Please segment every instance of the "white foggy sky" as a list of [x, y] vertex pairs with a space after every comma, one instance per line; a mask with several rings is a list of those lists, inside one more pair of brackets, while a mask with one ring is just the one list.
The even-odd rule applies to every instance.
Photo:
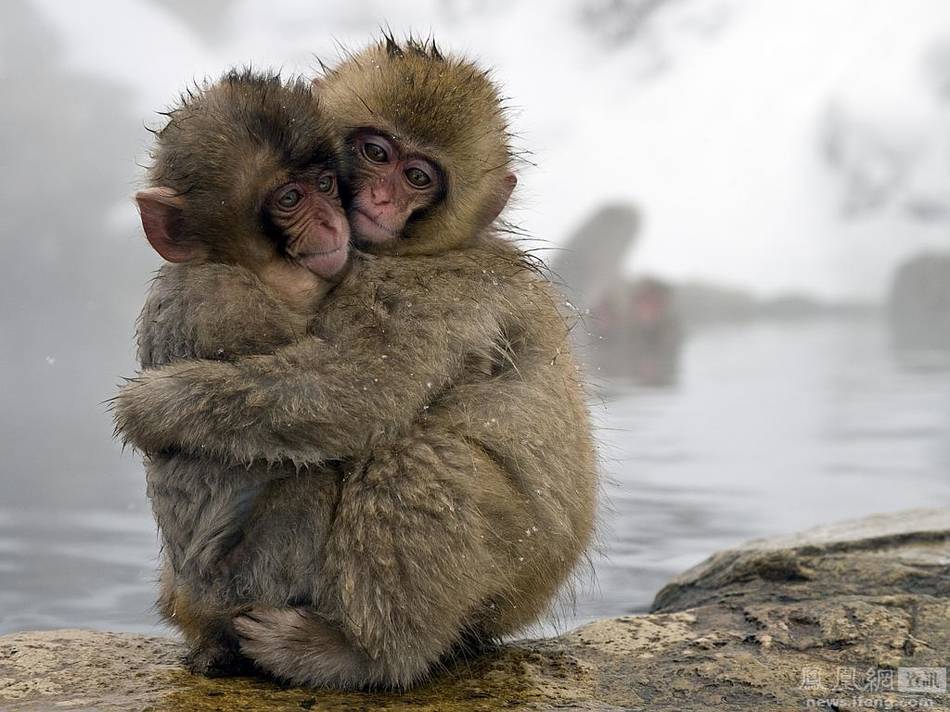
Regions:
[[[589, 212], [608, 199], [629, 199], [644, 208], [645, 228], [629, 267], [679, 278], [700, 277], [769, 292], [788, 288], [812, 290], [828, 296], [879, 297], [897, 258], [925, 244], [950, 245], [945, 225], [921, 227], [889, 213], [853, 224], [841, 224], [837, 215], [840, 185], [830, 177], [816, 149], [821, 122], [830, 100], [927, 149], [945, 126], [920, 71], [924, 53], [933, 41], [950, 35], [950, 3], [938, 0], [696, 0], [669, 13], [649, 37], [670, 60], [667, 70], [653, 76], [648, 70], [653, 54], [642, 48], [609, 49], [580, 27], [571, 3], [513, 1], [457, 2], [450, 13], [439, 2], [294, 0], [238, 3], [222, 41], [209, 45], [173, 15], [144, 0], [34, 1], [63, 34], [70, 63], [135, 86], [142, 119], [154, 124], [154, 115], [189, 79], [218, 74], [233, 63], [283, 67], [288, 71], [310, 71], [313, 54], [335, 57], [333, 39], [358, 47], [382, 24], [397, 32], [434, 33], [441, 43], [491, 64], [518, 109], [514, 122], [539, 167], [523, 171], [513, 217], [535, 236], [558, 244]], [[706, 37], [695, 27], [724, 19], [721, 29]], [[125, 221], [134, 225], [134, 209], [117, 195]], [[142, 130], [143, 153], [149, 136]]]

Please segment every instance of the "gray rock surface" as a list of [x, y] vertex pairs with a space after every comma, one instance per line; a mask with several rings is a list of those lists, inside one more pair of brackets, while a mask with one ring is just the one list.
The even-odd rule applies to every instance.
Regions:
[[[285, 688], [259, 678], [209, 679], [190, 675], [178, 665], [182, 647], [172, 639], [76, 630], [29, 632], [0, 637], [0, 710], [356, 710], [494, 710], [503, 709], [796, 710], [824, 704], [824, 709], [870, 706], [950, 711], [950, 695], [937, 691], [911, 692], [907, 684], [939, 683], [950, 661], [950, 509], [901, 512], [813, 530], [793, 537], [760, 541], [720, 553], [674, 580], [658, 594], [652, 614], [597, 621], [557, 638], [514, 642], [478, 659], [457, 664], [426, 685], [404, 694], [352, 693]], [[930, 677], [911, 678], [897, 668], [936, 668]]]

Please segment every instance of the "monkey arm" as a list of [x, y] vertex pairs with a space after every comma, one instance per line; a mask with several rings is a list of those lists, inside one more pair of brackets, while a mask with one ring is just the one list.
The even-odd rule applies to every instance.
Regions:
[[114, 403], [117, 430], [127, 442], [148, 453], [173, 448], [210, 455], [233, 463], [261, 459], [312, 463], [363, 453], [381, 439], [393, 439], [406, 430], [439, 393], [454, 382], [472, 359], [491, 359], [499, 337], [497, 284], [479, 268], [478, 277], [453, 283], [437, 273], [420, 282], [418, 269], [397, 276], [391, 272], [363, 274], [343, 284], [326, 308], [330, 316], [323, 329], [333, 340], [311, 337], [266, 356], [246, 357], [233, 363], [188, 361], [145, 372], [122, 388]]
[[171, 447], [241, 463], [259, 459], [312, 463], [349, 456], [365, 451], [381, 438], [393, 438], [423, 412], [427, 403], [456, 376], [464, 363], [460, 347], [446, 334], [431, 333], [431, 339], [421, 338], [400, 351], [384, 352], [344, 343], [330, 344], [314, 336], [269, 356], [248, 357], [234, 363], [193, 361], [171, 364], [160, 369], [147, 371], [122, 388], [115, 402], [117, 429], [127, 441], [148, 453]]
[[274, 294], [250, 271], [240, 267], [216, 263], [166, 265], [160, 269], [153, 282], [137, 324], [138, 355], [141, 366], [148, 368], [186, 359], [200, 358], [230, 360], [243, 355], [271, 353], [280, 347], [292, 343], [305, 335], [308, 318], [290, 308]]

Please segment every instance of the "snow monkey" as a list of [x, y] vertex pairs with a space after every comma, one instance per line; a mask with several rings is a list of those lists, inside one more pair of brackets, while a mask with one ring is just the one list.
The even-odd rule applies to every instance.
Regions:
[[[514, 188], [506, 121], [496, 88], [485, 71], [465, 59], [442, 55], [432, 43], [386, 39], [326, 71], [316, 83], [322, 106], [343, 135], [350, 224], [359, 245], [352, 267], [316, 308], [309, 336], [269, 354], [227, 362], [189, 361], [142, 373], [116, 399], [117, 425], [124, 438], [145, 452], [192, 452], [235, 466], [288, 462], [309, 469], [301, 476], [268, 483], [247, 513], [242, 542], [226, 558], [247, 609], [233, 621], [243, 655], [279, 679], [316, 686], [405, 688], [426, 678], [440, 661], [461, 647], [501, 638], [539, 619], [590, 544], [596, 501], [596, 462], [582, 385], [568, 346], [569, 321], [558, 309], [562, 302], [531, 258], [497, 235], [492, 226]], [[176, 299], [217, 303], [218, 296], [186, 277], [173, 290]], [[324, 479], [337, 496], [324, 531], [312, 522], [323, 515]], [[190, 331], [214, 328], [194, 309], [180, 312]], [[341, 473], [337, 480], [321, 475], [328, 462]]]
[[[169, 113], [167, 125], [157, 133], [148, 187], [136, 194], [145, 235], [152, 247], [169, 262], [158, 274], [139, 322], [139, 358], [144, 368], [186, 358], [226, 358], [273, 351], [304, 336], [316, 304], [348, 264], [349, 230], [340, 195], [337, 175], [342, 146], [336, 130], [320, 112], [309, 81], [282, 82], [277, 76], [232, 71], [215, 83], [189, 91]], [[167, 450], [150, 454], [147, 477], [153, 510], [162, 535], [164, 567], [159, 609], [167, 620], [182, 629], [191, 646], [189, 665], [204, 672], [219, 671], [240, 660], [230, 622], [239, 609], [222, 563], [241, 537], [241, 523], [256, 494], [269, 483], [295, 473], [294, 467], [229, 468], [224, 461]], [[178, 292], [177, 285], [187, 278], [193, 292]], [[193, 297], [204, 293], [215, 294], [215, 301]]]

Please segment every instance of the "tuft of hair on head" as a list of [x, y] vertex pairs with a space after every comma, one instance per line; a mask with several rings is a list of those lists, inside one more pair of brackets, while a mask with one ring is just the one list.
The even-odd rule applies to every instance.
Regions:
[[335, 167], [343, 150], [335, 125], [321, 109], [316, 90], [310, 81], [300, 77], [283, 80], [277, 72], [262, 72], [246, 67], [227, 71], [218, 81], [196, 82], [182, 92], [177, 103], [161, 114], [169, 119], [164, 127], [155, 132], [155, 143], [147, 176], [149, 187], [167, 189], [170, 195], [183, 196], [181, 220], [185, 238], [226, 249], [228, 244], [248, 221], [256, 221], [259, 208], [255, 200], [263, 184], [282, 171], [291, 172], [319, 162]]
[[337, 66], [325, 69], [316, 82], [320, 85], [322, 101], [344, 136], [370, 128], [392, 136], [403, 145], [436, 161], [445, 175], [444, 195], [437, 204], [411, 219], [391, 250], [400, 254], [436, 253], [465, 243], [489, 227], [507, 202], [516, 181], [511, 170], [516, 157], [509, 143], [510, 136], [505, 102], [489, 71], [466, 57], [443, 53], [433, 38], [397, 40], [391, 32], [384, 30], [382, 37], [359, 52], [347, 52]]

